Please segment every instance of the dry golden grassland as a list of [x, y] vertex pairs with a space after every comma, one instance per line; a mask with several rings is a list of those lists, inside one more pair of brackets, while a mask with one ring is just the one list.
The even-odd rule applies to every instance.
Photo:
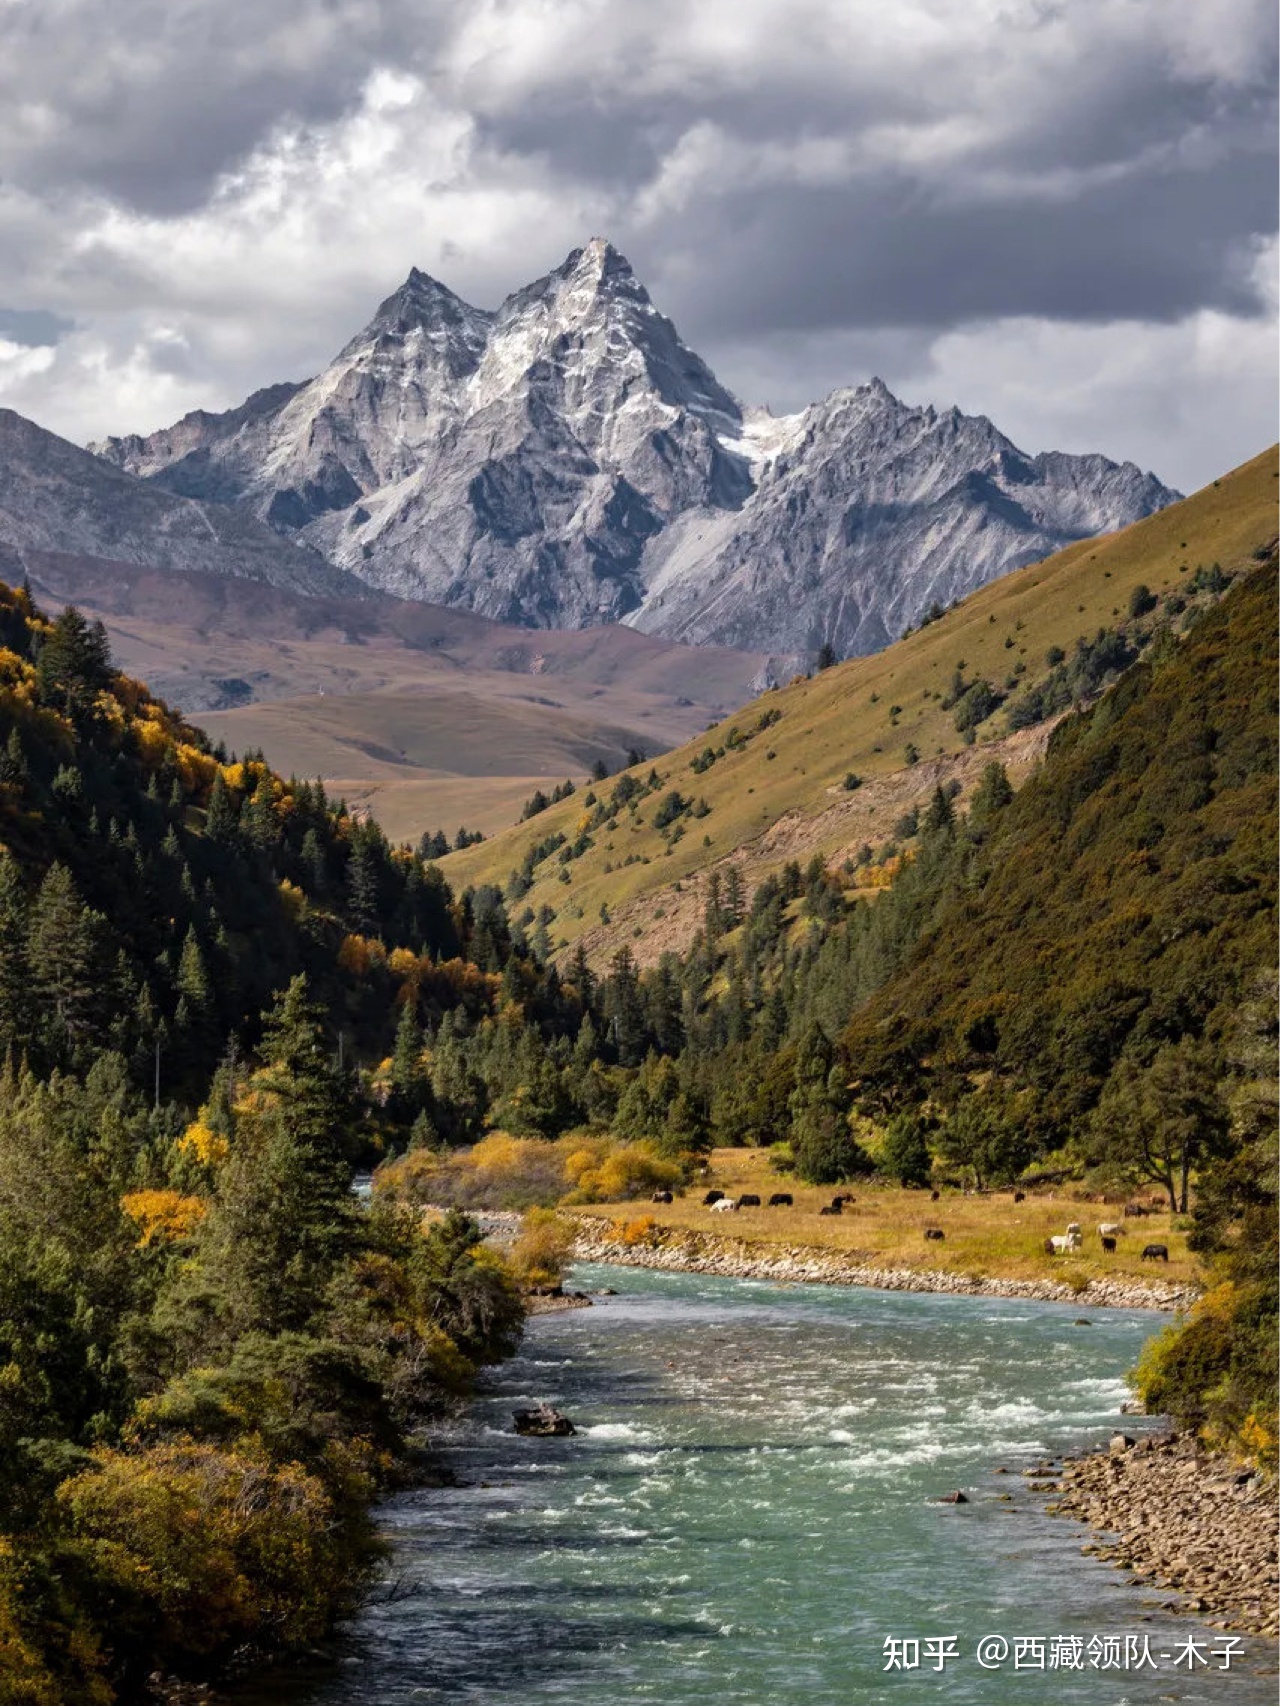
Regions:
[[[1149, 1217], [1130, 1219], [1113, 1255], [1103, 1254], [1096, 1226], [1104, 1222], [1123, 1222], [1123, 1204], [1082, 1201], [1065, 1190], [1032, 1192], [1019, 1204], [1009, 1189], [982, 1196], [945, 1189], [936, 1203], [928, 1192], [860, 1182], [840, 1187], [809, 1187], [774, 1171], [764, 1150], [721, 1148], [712, 1153], [710, 1174], [670, 1205], [628, 1202], [600, 1205], [578, 1212], [629, 1223], [647, 1214], [661, 1227], [689, 1229], [760, 1244], [810, 1247], [842, 1254], [874, 1266], [954, 1273], [974, 1277], [1079, 1283], [1106, 1278], [1198, 1284], [1197, 1264], [1187, 1249], [1186, 1232], [1175, 1230], [1167, 1206]], [[719, 1216], [701, 1205], [709, 1186], [736, 1198], [744, 1192], [760, 1195], [763, 1204], [774, 1191], [790, 1192], [796, 1200], [792, 1208], [751, 1208]], [[1060, 1258], [1045, 1254], [1044, 1241], [1074, 1221], [1081, 1225], [1084, 1240], [1081, 1252]], [[846, 1189], [857, 1198], [837, 1217], [820, 1217], [819, 1208]], [[1166, 1244], [1169, 1262], [1142, 1262], [1141, 1250], [1149, 1242]], [[1155, 1187], [1138, 1190], [1131, 1201], [1155, 1202]], [[942, 1229], [944, 1241], [926, 1242], [925, 1227]]]

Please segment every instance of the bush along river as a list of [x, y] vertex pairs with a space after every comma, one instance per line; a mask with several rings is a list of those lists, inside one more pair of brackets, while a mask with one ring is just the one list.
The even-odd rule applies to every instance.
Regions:
[[[1164, 1316], [1109, 1308], [1080, 1323], [1079, 1306], [782, 1284], [581, 1265], [570, 1282], [591, 1291], [617, 1288], [594, 1307], [533, 1319], [521, 1355], [490, 1375], [484, 1394], [435, 1443], [457, 1486], [405, 1492], [383, 1507], [391, 1547], [382, 1578], [326, 1658], [306, 1672], [277, 1673], [235, 1697], [246, 1706], [534, 1706], [628, 1706], [849, 1706], [856, 1702], [1025, 1703], [1274, 1702], [1272, 1647], [1163, 1609], [1161, 1597], [1081, 1551], [1089, 1532], [1048, 1514], [1020, 1470], [1104, 1442], [1119, 1425], [1138, 1436], [1157, 1424], [1121, 1414], [1125, 1372]], [[574, 1438], [516, 1437], [511, 1412], [548, 1401], [579, 1426]], [[934, 1502], [962, 1490], [969, 1503]]]

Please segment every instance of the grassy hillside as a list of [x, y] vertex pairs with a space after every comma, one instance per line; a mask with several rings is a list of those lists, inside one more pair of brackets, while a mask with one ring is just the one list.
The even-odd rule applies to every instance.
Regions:
[[[664, 947], [687, 947], [702, 907], [689, 879], [725, 860], [740, 865], [748, 888], [786, 860], [818, 852], [833, 863], [890, 840], [900, 815], [954, 775], [968, 792], [988, 758], [1000, 757], [1016, 782], [1041, 757], [1047, 722], [1011, 731], [1016, 706], [1029, 706], [1036, 690], [1071, 667], [1078, 646], [1105, 630], [1140, 648], [1162, 618], [1177, 625], [1185, 616], [1176, 606], [1212, 598], [1211, 566], [1239, 567], [1276, 537], [1277, 456], [1273, 449], [1173, 507], [1113, 536], [1082, 543], [985, 588], [880, 654], [848, 662], [763, 697], [659, 761], [657, 788], [610, 824], [587, 829], [582, 795], [447, 861], [452, 883], [505, 882], [547, 838], [559, 834], [582, 851], [561, 864], [562, 849], [538, 861], [521, 904], [555, 913], [548, 926], [553, 944], [583, 942], [598, 962], [626, 939], [642, 962], [652, 962]], [[1003, 701], [967, 734], [957, 728], [956, 672], [967, 686], [984, 681]], [[673, 790], [695, 808], [666, 826], [655, 823], [655, 807]], [[1131, 602], [1142, 587], [1161, 602], [1154, 611], [1131, 616]], [[850, 772], [861, 784], [846, 791]]]

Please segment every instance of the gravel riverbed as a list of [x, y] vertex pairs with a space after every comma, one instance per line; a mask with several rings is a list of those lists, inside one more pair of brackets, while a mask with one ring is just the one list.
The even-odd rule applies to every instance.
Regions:
[[1131, 1571], [1137, 1580], [1180, 1594], [1177, 1608], [1197, 1612], [1219, 1628], [1275, 1637], [1279, 1633], [1276, 1488], [1257, 1476], [1203, 1450], [1193, 1436], [1169, 1434], [1122, 1447], [1119, 1438], [1112, 1452], [1066, 1460], [1054, 1478], [1037, 1484], [1054, 1498], [1048, 1510], [1085, 1522], [1108, 1538], [1081, 1548]]
[[697, 1232], [668, 1233], [657, 1244], [627, 1244], [606, 1235], [598, 1219], [582, 1218], [574, 1254], [578, 1260], [655, 1269], [777, 1281], [871, 1287], [888, 1290], [964, 1295], [982, 1295], [1079, 1304], [1083, 1307], [1146, 1308], [1169, 1311], [1186, 1310], [1199, 1294], [1195, 1287], [1114, 1279], [1092, 1280], [1081, 1289], [1048, 1279], [1031, 1281], [902, 1268], [880, 1268], [858, 1262], [841, 1253], [804, 1246], [764, 1246]]

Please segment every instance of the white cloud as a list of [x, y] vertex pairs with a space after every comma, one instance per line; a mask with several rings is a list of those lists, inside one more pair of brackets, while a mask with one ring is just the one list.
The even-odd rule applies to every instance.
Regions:
[[0, 139], [0, 246], [6, 255], [5, 307], [64, 315], [76, 328], [49, 350], [0, 348], [0, 399], [75, 439], [156, 427], [192, 406], [229, 407], [261, 384], [314, 372], [416, 263], [487, 306], [598, 231], [625, 247], [662, 305], [738, 391], [792, 405], [876, 371], [909, 394], [983, 410], [1028, 447], [1097, 448], [1142, 461], [1182, 485], [1212, 476], [1270, 417], [1273, 335], [1234, 267], [1274, 231], [1271, 111], [1276, 22], [1264, 0], [767, 0], [436, 0], [333, 0], [333, 5], [196, 0], [11, 0], [0, 8], [0, 94], [11, 120]]

